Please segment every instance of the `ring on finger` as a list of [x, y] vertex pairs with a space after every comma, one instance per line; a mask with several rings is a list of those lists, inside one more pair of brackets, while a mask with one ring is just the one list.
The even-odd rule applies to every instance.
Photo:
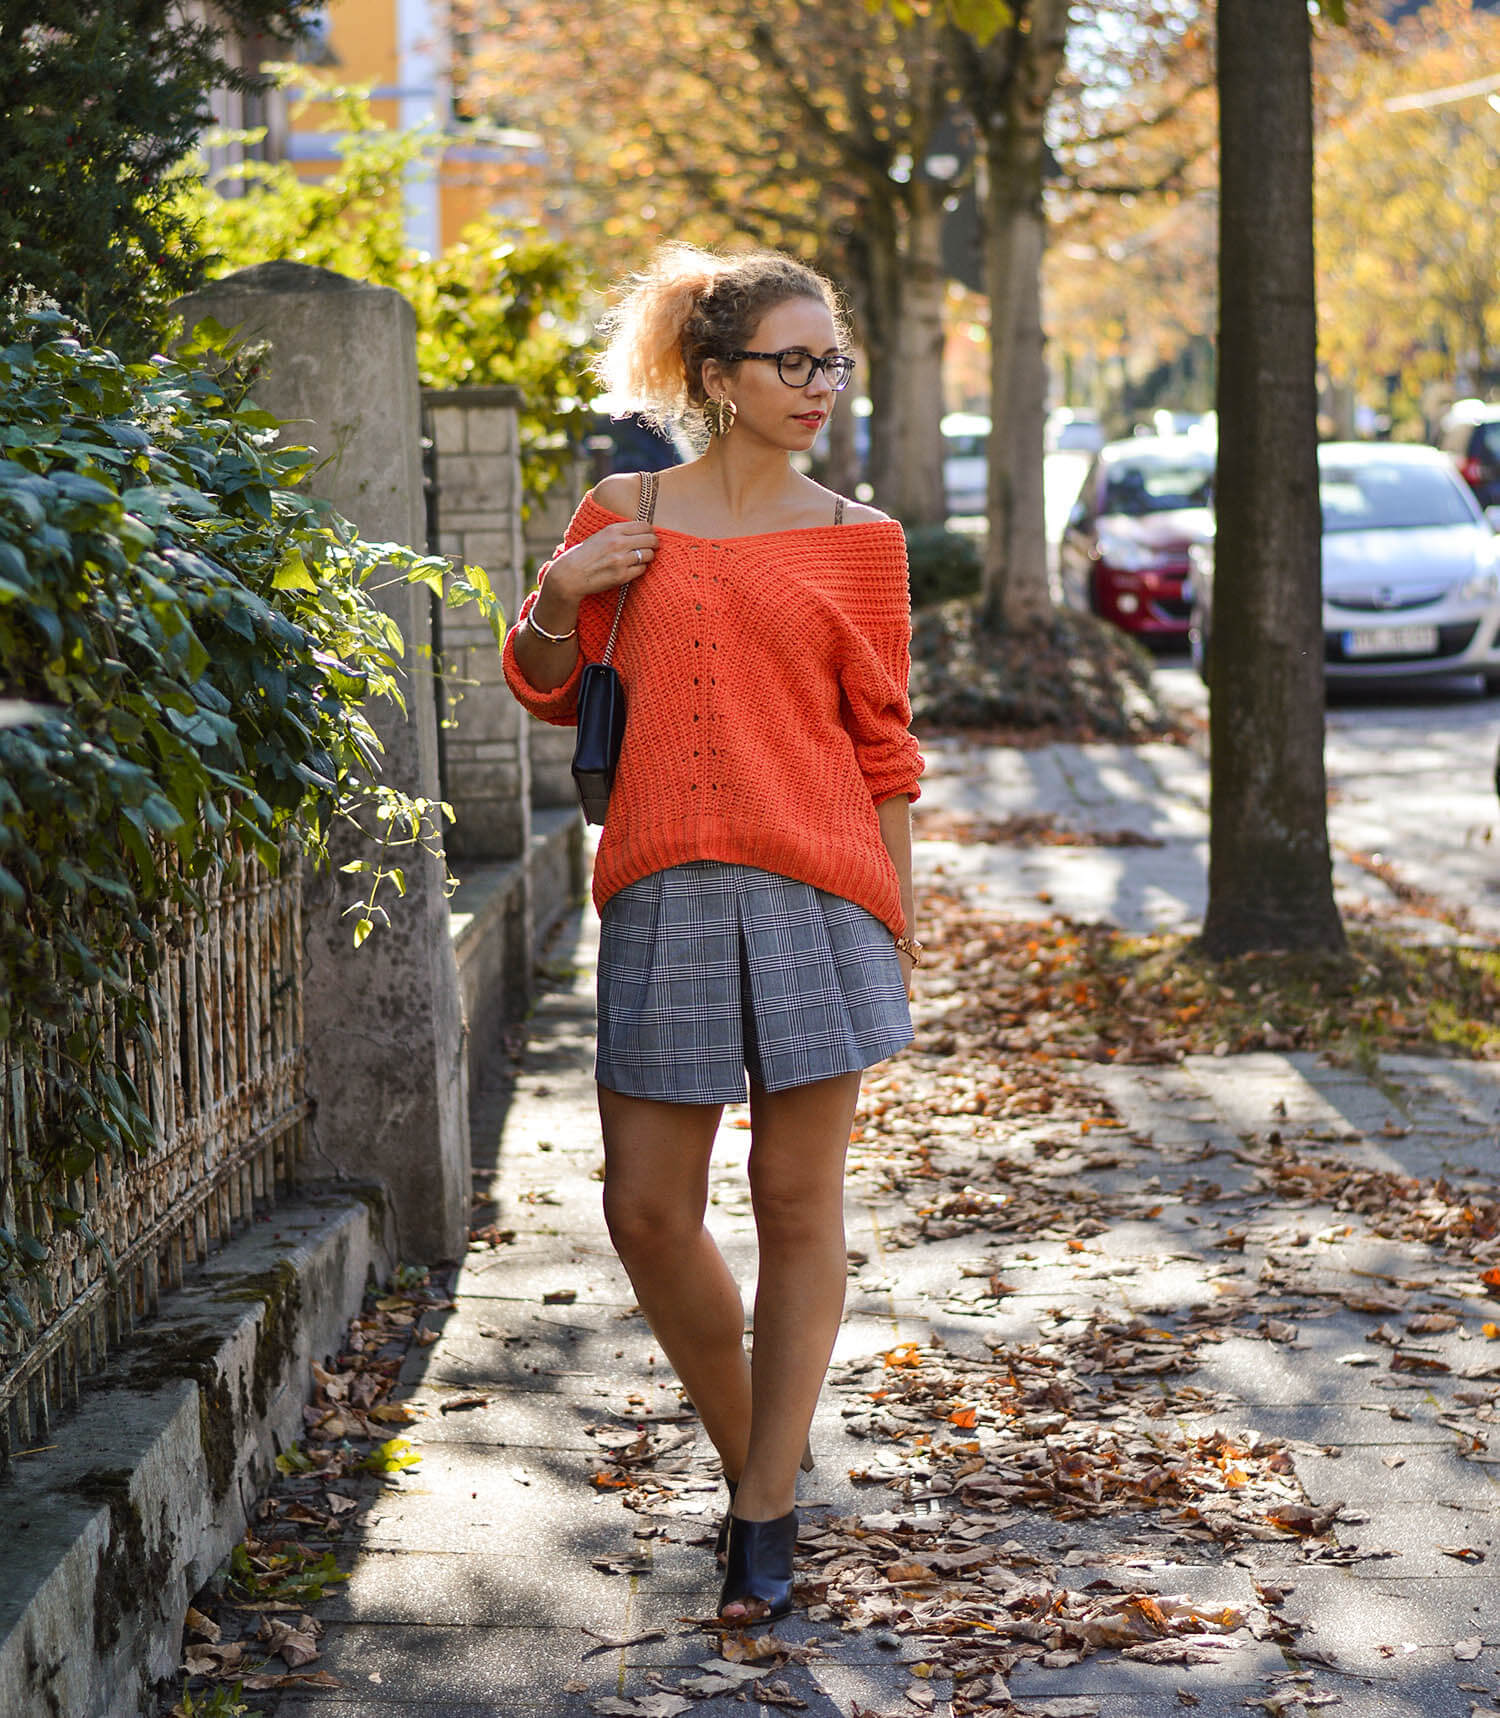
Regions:
[[636, 548], [633, 552], [638, 565], [643, 564], [643, 556], [640, 548]]

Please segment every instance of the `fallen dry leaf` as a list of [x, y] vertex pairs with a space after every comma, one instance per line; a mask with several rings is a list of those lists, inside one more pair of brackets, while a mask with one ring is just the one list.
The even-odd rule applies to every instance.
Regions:
[[222, 1644], [194, 1644], [185, 1649], [182, 1668], [187, 1675], [217, 1678], [236, 1674], [243, 1663], [246, 1650], [240, 1642]]
[[764, 1705], [805, 1711], [808, 1703], [793, 1693], [786, 1681], [769, 1682], [756, 1680], [750, 1688], [750, 1697]]
[[320, 1656], [312, 1634], [312, 1619], [305, 1616], [299, 1618], [299, 1623], [310, 1625], [305, 1629], [268, 1616], [263, 1616], [256, 1638], [264, 1643], [268, 1654], [281, 1657], [289, 1669], [296, 1670]]
[[446, 1415], [451, 1412], [488, 1406], [490, 1398], [481, 1392], [467, 1392], [444, 1399], [439, 1405], [439, 1412]]
[[674, 1718], [693, 1709], [695, 1701], [662, 1691], [633, 1698], [610, 1697], [592, 1702], [592, 1711], [604, 1718]]
[[284, 1675], [257, 1673], [243, 1677], [243, 1687], [247, 1690], [258, 1692], [274, 1689], [304, 1687], [335, 1689], [342, 1686], [339, 1680], [327, 1671], [294, 1671]]
[[211, 1644], [220, 1642], [222, 1632], [218, 1624], [193, 1606], [188, 1606], [185, 1619], [185, 1628]]

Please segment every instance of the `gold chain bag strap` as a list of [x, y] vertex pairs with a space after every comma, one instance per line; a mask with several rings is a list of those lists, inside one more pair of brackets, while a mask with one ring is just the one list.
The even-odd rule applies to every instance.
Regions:
[[[577, 732], [572, 770], [586, 820], [599, 825], [604, 824], [624, 737], [626, 717], [626, 703], [620, 678], [612, 662], [630, 584], [621, 585], [611, 629], [601, 662], [584, 664], [579, 684]], [[651, 524], [654, 518], [658, 483], [657, 472], [642, 473], [637, 522]]]

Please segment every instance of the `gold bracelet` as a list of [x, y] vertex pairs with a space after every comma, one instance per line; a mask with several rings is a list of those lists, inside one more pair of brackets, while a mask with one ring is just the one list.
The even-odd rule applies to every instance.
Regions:
[[925, 946], [919, 941], [906, 935], [894, 937], [894, 945], [897, 950], [907, 955], [912, 961], [914, 966], [920, 965], [921, 957]]
[[576, 624], [567, 632], [560, 634], [549, 632], [536, 621], [534, 607], [526, 616], [526, 625], [540, 637], [550, 643], [562, 644], [576, 637], [578, 629]]

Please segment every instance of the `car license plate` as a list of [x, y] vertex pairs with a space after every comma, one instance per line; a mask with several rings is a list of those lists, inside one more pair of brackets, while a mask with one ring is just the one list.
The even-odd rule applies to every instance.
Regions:
[[1438, 628], [1428, 625], [1375, 628], [1346, 631], [1343, 637], [1344, 655], [1349, 658], [1379, 656], [1412, 655], [1436, 655], [1438, 648]]

